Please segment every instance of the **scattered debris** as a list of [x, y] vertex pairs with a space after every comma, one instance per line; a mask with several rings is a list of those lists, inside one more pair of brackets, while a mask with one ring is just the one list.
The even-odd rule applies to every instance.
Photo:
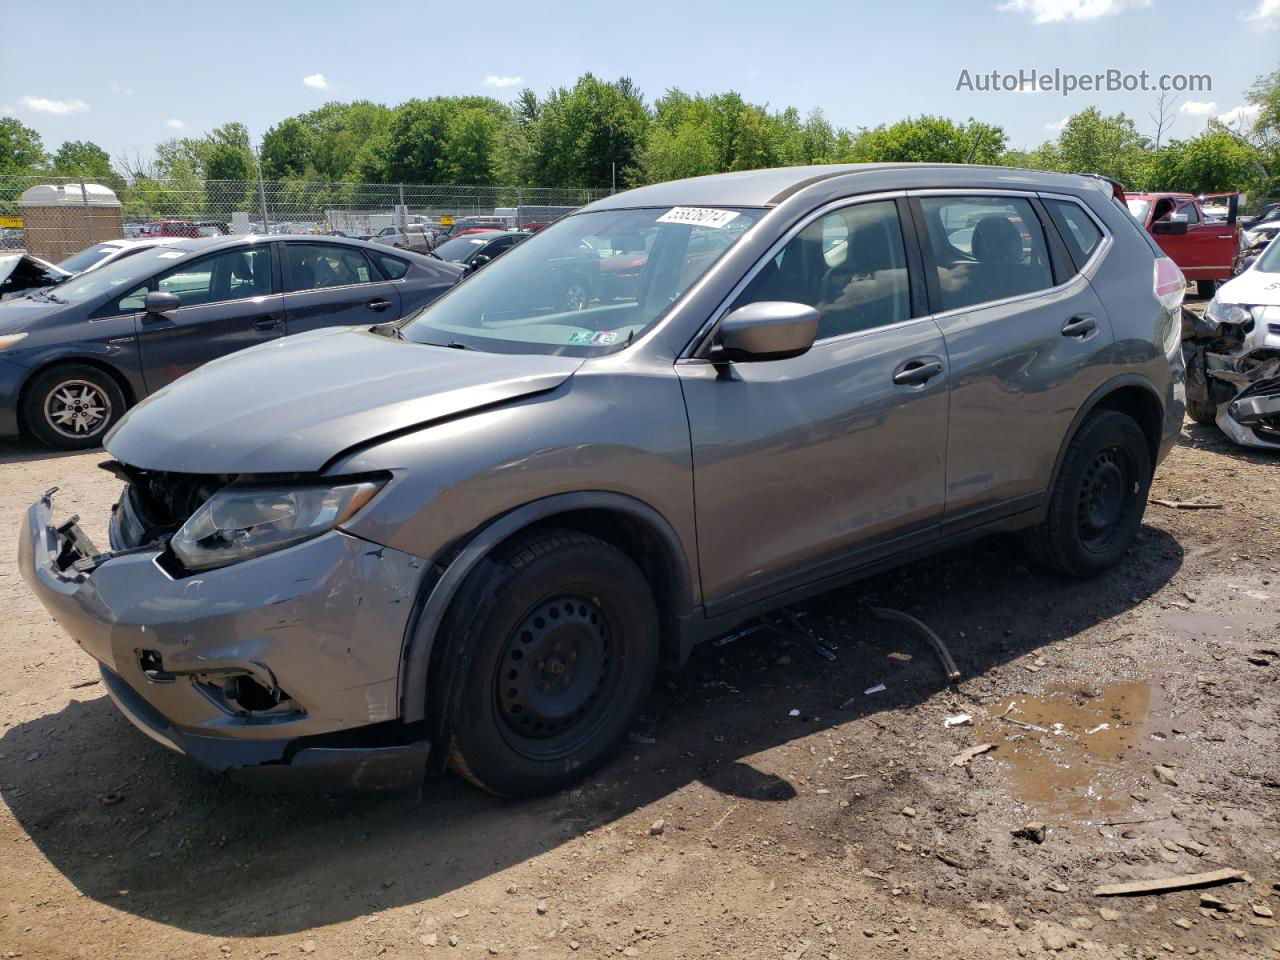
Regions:
[[1101, 732], [1110, 728], [1110, 724], [1105, 722], [1097, 725], [1087, 730], [1085, 735], [1092, 735]]
[[535, 910], [538, 915], [544, 915], [548, 912], [549, 906], [548, 900], [544, 898], [537, 900], [535, 906]]
[[996, 745], [991, 743], [985, 743], [967, 749], [952, 757], [949, 765], [957, 767], [967, 767], [972, 760], [980, 755], [996, 749]]
[[100, 682], [100, 678], [93, 678], [86, 680], [77, 682], [70, 685], [70, 689], [80, 689], [90, 687], [96, 685]]
[[1221, 509], [1224, 505], [1219, 503], [1192, 501], [1175, 501], [1163, 499], [1151, 498], [1150, 503], [1172, 509], [1187, 510]]
[[936, 850], [935, 856], [938, 860], [957, 869], [966, 870], [970, 869], [970, 865], [953, 854], [944, 850]]
[[438, 943], [438, 934], [433, 932], [420, 936], [419, 941], [424, 946], [434, 948]]
[[1101, 885], [1094, 888], [1093, 896], [1123, 896], [1170, 892], [1180, 890], [1211, 886], [1240, 881], [1247, 881], [1247, 875], [1245, 871], [1226, 868], [1220, 870], [1155, 879]]
[[918, 814], [914, 807], [906, 806], [901, 811], [902, 815], [912, 819]]
[[633, 732], [629, 733], [629, 738], [631, 742], [642, 745], [652, 745], [656, 744], [656, 739], [652, 737], [643, 735]]
[[1179, 786], [1175, 773], [1170, 767], [1163, 765], [1158, 765], [1153, 768], [1153, 773], [1157, 780], [1163, 784], [1170, 786]]
[[886, 691], [886, 685], [882, 683], [866, 689], [863, 695], [870, 695]]
[[650, 825], [648, 832], [650, 836], [661, 836], [665, 831], [665, 819], [659, 818]]
[[1122, 917], [1121, 912], [1110, 908], [1103, 907], [1099, 909], [1099, 915], [1104, 921], [1111, 922], [1118, 922]]
[[118, 804], [124, 799], [124, 795], [117, 790], [98, 796], [99, 802], [105, 806], [112, 806]]
[[797, 718], [801, 716], [801, 711], [797, 708], [793, 708], [788, 712], [788, 716], [793, 718]]
[[973, 719], [971, 715], [966, 713], [962, 713], [944, 719], [944, 727], [949, 728], [958, 726], [971, 724]]
[[1274, 918], [1274, 912], [1271, 908], [1261, 903], [1254, 902], [1250, 904], [1251, 910], [1256, 916], [1264, 918]]
[[894, 651], [887, 654], [888, 659], [903, 663], [911, 662], [913, 658], [911, 654]]
[[1028, 840], [1037, 844], [1041, 844], [1045, 841], [1047, 833], [1047, 827], [1045, 823], [1041, 822], [1029, 822], [1023, 826], [1012, 831], [1012, 835], [1016, 838]]
[[942, 663], [948, 681], [954, 681], [960, 678], [961, 674], [947, 647], [934, 631], [917, 618], [903, 612], [887, 608], [869, 607], [869, 612], [879, 619], [890, 621], [911, 628], [924, 636], [932, 645]]

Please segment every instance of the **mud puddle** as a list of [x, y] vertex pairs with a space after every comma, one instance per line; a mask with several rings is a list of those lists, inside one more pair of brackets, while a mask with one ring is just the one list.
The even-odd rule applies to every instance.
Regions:
[[1007, 767], [1013, 796], [1045, 819], [1098, 823], [1116, 817], [1133, 807], [1133, 792], [1142, 790], [1154, 764], [1165, 762], [1178, 753], [1190, 725], [1186, 720], [1173, 721], [1161, 687], [1145, 682], [1107, 684], [1099, 688], [1055, 687], [1042, 696], [1017, 696], [996, 705], [978, 724], [979, 735], [998, 746], [997, 758]]

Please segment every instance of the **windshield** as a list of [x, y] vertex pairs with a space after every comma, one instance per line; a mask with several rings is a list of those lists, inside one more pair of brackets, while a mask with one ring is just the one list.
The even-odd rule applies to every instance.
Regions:
[[88, 248], [59, 262], [58, 266], [72, 274], [82, 273], [104, 260], [117, 250], [117, 247], [109, 245], [102, 245]]
[[1272, 240], [1266, 249], [1257, 260], [1253, 269], [1266, 273], [1280, 273], [1280, 241]]
[[469, 235], [448, 241], [435, 248], [432, 252], [441, 259], [453, 262], [463, 262], [477, 247], [482, 246], [490, 241], [491, 237], [486, 235]]
[[153, 273], [188, 255], [190, 251], [174, 246], [157, 246], [127, 257], [121, 257], [101, 267], [66, 281], [57, 287], [56, 296], [59, 301], [69, 303], [82, 303], [119, 289], [130, 283], [135, 285]]
[[1148, 212], [1151, 206], [1151, 201], [1147, 199], [1130, 198], [1126, 200], [1126, 204], [1131, 215], [1141, 224], [1145, 224]]
[[766, 212], [759, 209], [681, 208], [610, 210], [570, 216], [520, 243], [420, 313], [403, 328], [406, 338], [419, 342], [460, 346], [495, 352], [595, 356], [621, 349], [651, 326]]

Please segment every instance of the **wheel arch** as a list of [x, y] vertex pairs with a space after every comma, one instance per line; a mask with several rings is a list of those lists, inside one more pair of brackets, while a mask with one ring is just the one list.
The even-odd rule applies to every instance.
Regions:
[[[460, 672], [459, 663], [465, 661], [465, 652], [434, 642], [445, 615], [467, 579], [489, 559], [495, 549], [516, 536], [534, 528], [559, 527], [596, 536], [614, 546], [636, 562], [653, 589], [662, 628], [662, 656], [678, 660], [686, 647], [682, 626], [695, 609], [694, 585], [687, 552], [674, 528], [661, 513], [639, 499], [615, 492], [594, 491], [555, 495], [522, 505], [490, 521], [459, 547], [455, 547], [420, 602], [409, 629], [400, 690], [401, 718], [407, 724], [426, 722], [427, 733], [443, 762], [444, 744], [436, 742], [446, 730], [459, 687], [457, 675], [446, 679], [446, 671]], [[428, 703], [427, 690], [437, 693]]]
[[19, 388], [16, 405], [16, 413], [19, 429], [29, 430], [29, 426], [26, 422], [25, 408], [32, 383], [40, 376], [52, 369], [63, 366], [83, 365], [98, 369], [111, 378], [121, 390], [125, 398], [126, 409], [130, 408], [138, 402], [137, 392], [129, 377], [114, 365], [98, 356], [79, 354], [60, 354], [45, 359], [28, 370]]
[[1137, 422], [1146, 439], [1153, 471], [1157, 463], [1162, 434], [1164, 407], [1157, 390], [1150, 380], [1138, 374], [1129, 374], [1111, 380], [1097, 388], [1080, 408], [1062, 439], [1047, 490], [1052, 490], [1056, 483], [1070, 442], [1088, 417], [1098, 410], [1112, 410], [1129, 415]]

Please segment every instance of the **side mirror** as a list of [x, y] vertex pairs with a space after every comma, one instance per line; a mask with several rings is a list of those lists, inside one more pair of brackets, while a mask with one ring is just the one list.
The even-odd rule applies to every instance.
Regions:
[[795, 302], [763, 301], [746, 305], [730, 313], [721, 323], [710, 356], [712, 363], [733, 362], [753, 362], [785, 359], [802, 355], [813, 346], [821, 316], [815, 308]]
[[146, 294], [144, 301], [144, 309], [146, 313], [162, 315], [175, 311], [181, 306], [181, 301], [178, 295], [170, 292], [152, 291]]
[[470, 261], [470, 266], [473, 271], [477, 270], [492, 260], [490, 256], [483, 254], [479, 254]]
[[1171, 235], [1185, 235], [1188, 230], [1188, 223], [1184, 220], [1177, 221], [1169, 220], [1161, 220], [1152, 224], [1151, 231], [1154, 234]]

